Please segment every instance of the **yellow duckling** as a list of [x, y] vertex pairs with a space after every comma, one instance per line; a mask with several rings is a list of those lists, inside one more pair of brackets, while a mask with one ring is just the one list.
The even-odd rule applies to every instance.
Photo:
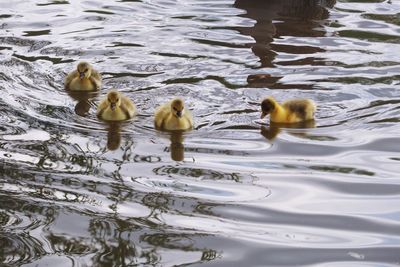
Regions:
[[158, 108], [155, 112], [155, 124], [156, 128], [166, 130], [190, 130], [193, 126], [193, 120], [192, 115], [190, 111], [184, 108], [184, 103], [182, 99], [176, 98], [171, 101], [171, 102], [164, 104]]
[[99, 90], [102, 84], [102, 78], [99, 72], [92, 68], [90, 64], [86, 62], [81, 62], [77, 65], [77, 69], [68, 74], [65, 80], [65, 88], [72, 91], [94, 91]]
[[97, 109], [97, 116], [101, 119], [107, 121], [120, 121], [129, 119], [133, 117], [136, 113], [136, 108], [132, 101], [127, 97], [123, 95], [119, 92], [115, 90], [110, 90], [107, 95], [106, 98], [101, 101]]
[[261, 106], [262, 111], [261, 118], [263, 118], [270, 113], [270, 121], [277, 123], [296, 123], [311, 120], [313, 120], [316, 107], [315, 103], [309, 99], [295, 99], [286, 101], [280, 104], [272, 97], [268, 97], [262, 101]]

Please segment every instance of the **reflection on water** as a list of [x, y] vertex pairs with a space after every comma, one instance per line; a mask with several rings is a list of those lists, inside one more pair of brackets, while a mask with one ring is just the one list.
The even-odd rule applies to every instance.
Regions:
[[170, 133], [170, 139], [171, 143], [170, 147], [171, 159], [175, 161], [180, 161], [184, 160], [184, 149], [183, 140], [184, 142], [183, 132], [179, 131], [175, 131]]
[[[323, 28], [325, 21], [329, 16], [328, 8], [332, 8], [337, 0], [329, 0], [325, 1], [313, 0], [302, 1], [288, 0], [278, 1], [280, 0], [258, 0], [252, 1], [240, 0], [236, 0], [234, 6], [247, 12], [242, 16], [256, 20], [255, 24], [251, 27], [236, 27], [241, 34], [251, 36], [255, 42], [249, 44], [253, 53], [259, 58], [260, 62], [259, 68], [273, 68], [277, 65], [301, 65], [312, 64], [313, 58], [292, 61], [278, 62], [274, 62], [278, 53], [301, 54], [310, 54], [324, 52], [324, 48], [303, 45], [301, 46], [295, 46], [283, 44], [275, 44], [274, 39], [288, 36], [299, 37], [323, 37], [326, 33]], [[262, 73], [248, 75], [247, 80], [250, 86], [258, 87], [281, 88], [284, 86], [277, 82], [283, 77]], [[296, 88], [311, 89], [311, 88], [296, 84], [291, 87]]]
[[73, 100], [77, 101], [74, 110], [77, 115], [84, 117], [88, 116], [91, 108], [93, 107], [92, 100], [93, 99], [99, 95], [99, 93], [97, 92], [76, 92], [68, 90], [66, 91], [68, 94]]
[[119, 148], [121, 143], [121, 122], [108, 122], [107, 137], [107, 148], [110, 150], [115, 150]]
[[[303, 129], [311, 128], [315, 128], [316, 125], [315, 120], [309, 120], [304, 122], [288, 124], [284, 123], [278, 123], [270, 122], [270, 126], [261, 126], [261, 133], [266, 139], [271, 140], [275, 139], [282, 130], [280, 129], [284, 128]], [[303, 131], [302, 131], [298, 133], [290, 133], [299, 136], [304, 136], [307, 134]]]
[[[6, 266], [201, 266], [396, 266], [400, 264], [399, 180], [398, 176], [400, 103], [399, 5], [397, 1], [237, 0], [205, 1], [59, 1], [3, 1], [0, 13], [0, 92], [0, 245], [0, 262]], [[312, 98], [318, 105], [315, 122], [290, 125], [268, 123], [259, 119], [260, 100], [269, 94], [279, 100], [295, 98]], [[174, 96], [183, 96], [194, 115], [197, 129], [189, 132], [158, 132], [153, 127], [154, 108]], [[97, 120], [96, 109], [101, 97], [110, 88], [118, 88], [136, 103], [139, 113], [133, 122], [107, 123]], [[72, 93], [63, 89], [63, 81], [70, 67], [82, 60], [93, 62], [102, 73], [105, 88], [99, 93]]]

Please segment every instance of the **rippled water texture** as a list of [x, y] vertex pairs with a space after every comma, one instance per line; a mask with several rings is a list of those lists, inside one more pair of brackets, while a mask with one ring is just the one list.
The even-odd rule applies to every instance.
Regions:
[[[0, 0], [0, 262], [2, 266], [359, 266], [400, 266], [400, 0], [235, 0], [204, 1], [196, 0], [141, 0], [99, 1], [62, 0], [12, 1]], [[260, 100], [269, 94], [280, 100], [299, 97], [312, 98], [318, 105], [315, 123], [291, 127], [276, 126], [260, 120]], [[170, 134], [154, 131], [153, 114], [155, 107], [176, 95], [182, 96], [195, 116], [195, 130], [184, 134]], [[133, 98], [140, 113], [133, 121], [117, 124], [104, 124], [95, 117], [95, 108], [108, 89], [114, 87]], [[88, 60], [103, 74], [104, 89], [98, 94], [70, 95], [63, 88], [63, 78], [81, 60]]]

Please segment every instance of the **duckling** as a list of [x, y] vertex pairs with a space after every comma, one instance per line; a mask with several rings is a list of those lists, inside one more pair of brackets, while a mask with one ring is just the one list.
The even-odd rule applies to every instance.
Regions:
[[277, 123], [296, 123], [304, 121], [313, 120], [316, 107], [315, 103], [309, 99], [296, 99], [290, 100], [283, 102], [281, 106], [273, 97], [268, 97], [262, 101], [261, 106], [262, 112], [261, 119], [270, 113], [270, 121]]
[[94, 91], [99, 90], [102, 84], [102, 78], [99, 72], [96, 71], [89, 63], [85, 62], [81, 62], [77, 65], [77, 69], [68, 74], [65, 80], [65, 88], [72, 91]]
[[107, 121], [120, 121], [129, 119], [133, 117], [136, 113], [136, 108], [133, 102], [127, 97], [123, 95], [119, 92], [115, 90], [110, 90], [107, 95], [106, 98], [101, 101], [97, 109], [97, 116], [101, 119]]
[[154, 120], [156, 128], [166, 130], [190, 130], [193, 126], [193, 120], [192, 115], [190, 111], [184, 108], [184, 104], [183, 100], [179, 98], [176, 98], [168, 103], [164, 104], [158, 108], [155, 112], [155, 118]]

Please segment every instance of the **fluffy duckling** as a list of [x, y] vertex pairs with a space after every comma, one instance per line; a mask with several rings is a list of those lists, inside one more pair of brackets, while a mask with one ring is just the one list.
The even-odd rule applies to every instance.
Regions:
[[65, 88], [72, 91], [94, 91], [99, 90], [102, 84], [102, 78], [99, 72], [92, 68], [90, 64], [86, 62], [81, 62], [77, 65], [77, 69], [68, 74], [65, 80]]
[[120, 121], [129, 119], [133, 117], [136, 113], [136, 108], [132, 101], [127, 97], [123, 95], [119, 92], [115, 90], [110, 90], [107, 95], [106, 98], [101, 101], [97, 109], [97, 116], [101, 119], [107, 121]]
[[316, 107], [315, 103], [309, 99], [295, 99], [286, 101], [280, 104], [272, 97], [268, 97], [262, 101], [261, 106], [262, 111], [261, 118], [263, 118], [270, 113], [270, 121], [277, 123], [296, 123], [311, 120], [313, 120]]
[[190, 111], [184, 108], [184, 104], [183, 100], [179, 98], [176, 98], [171, 101], [159, 107], [155, 112], [155, 124], [156, 128], [166, 130], [190, 130], [193, 126], [193, 120], [192, 115]]

